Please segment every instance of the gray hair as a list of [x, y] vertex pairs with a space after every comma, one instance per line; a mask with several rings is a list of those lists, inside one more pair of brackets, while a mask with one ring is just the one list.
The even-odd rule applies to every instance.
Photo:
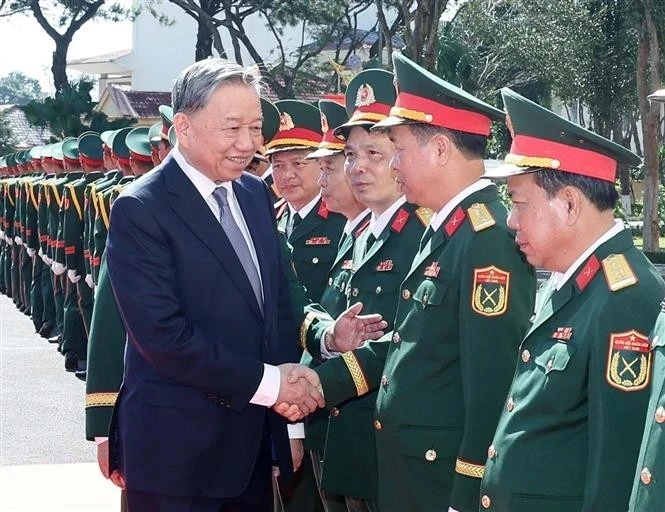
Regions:
[[172, 105], [174, 112], [180, 112], [191, 114], [205, 107], [211, 95], [221, 84], [244, 84], [256, 88], [258, 95], [261, 91], [261, 74], [256, 66], [245, 67], [231, 61], [220, 58], [208, 58], [194, 63], [182, 71], [177, 78], [172, 89]]

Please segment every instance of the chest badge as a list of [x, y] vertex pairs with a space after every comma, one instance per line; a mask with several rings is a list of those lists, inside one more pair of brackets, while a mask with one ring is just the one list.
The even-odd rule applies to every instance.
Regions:
[[440, 267], [439, 262], [435, 261], [430, 264], [430, 265], [426, 267], [424, 271], [424, 275], [425, 277], [436, 278], [438, 277], [440, 271]]
[[573, 327], [558, 327], [554, 332], [551, 337], [554, 339], [565, 341], [569, 341], [572, 337], [573, 331]]
[[643, 389], [649, 384], [651, 365], [651, 355], [649, 337], [635, 330], [611, 334], [607, 361], [606, 380], [611, 386], [626, 392], [638, 391]]
[[474, 278], [472, 294], [472, 310], [480, 315], [489, 317], [501, 315], [507, 311], [510, 287], [510, 272], [505, 271], [495, 266], [474, 269]]

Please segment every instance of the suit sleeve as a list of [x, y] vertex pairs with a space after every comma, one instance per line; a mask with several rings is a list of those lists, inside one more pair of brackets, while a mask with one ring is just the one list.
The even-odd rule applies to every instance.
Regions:
[[206, 339], [197, 327], [186, 316], [180, 305], [176, 288], [175, 270], [166, 238], [152, 211], [137, 198], [130, 196], [121, 196], [114, 203], [107, 244], [107, 260], [110, 279], [120, 313], [128, 333], [128, 339], [142, 356], [160, 373], [185, 385], [223, 396], [228, 400], [231, 408], [242, 411], [256, 391], [262, 378], [264, 369], [261, 361], [239, 355], [231, 351], [223, 341]]
[[520, 343], [527, 330], [534, 306], [536, 282], [532, 268], [521, 258], [513, 239], [507, 231], [495, 227], [474, 234], [460, 270], [461, 275], [459, 309], [459, 339], [464, 405], [464, 431], [457, 458], [455, 474], [451, 494], [450, 506], [458, 511], [477, 510], [480, 485], [489, 446], [495, 431], [501, 411], [513, 377]]

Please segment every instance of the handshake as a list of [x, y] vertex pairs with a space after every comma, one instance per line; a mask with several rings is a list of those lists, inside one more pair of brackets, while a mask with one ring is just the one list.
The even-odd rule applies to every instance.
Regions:
[[320, 407], [325, 407], [325, 402], [319, 377], [313, 370], [305, 366], [293, 363], [287, 363], [279, 366], [280, 374], [280, 388], [277, 400], [272, 409], [292, 422], [300, 420]]

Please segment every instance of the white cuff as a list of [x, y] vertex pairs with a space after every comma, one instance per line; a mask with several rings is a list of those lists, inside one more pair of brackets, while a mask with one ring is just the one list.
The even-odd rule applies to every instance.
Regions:
[[305, 439], [305, 434], [304, 423], [300, 422], [299, 423], [287, 424], [287, 428], [288, 434], [289, 439]]
[[264, 364], [264, 373], [261, 381], [254, 395], [250, 400], [250, 403], [263, 406], [270, 407], [274, 406], [279, 394], [281, 380], [281, 376], [279, 368], [275, 366]]

